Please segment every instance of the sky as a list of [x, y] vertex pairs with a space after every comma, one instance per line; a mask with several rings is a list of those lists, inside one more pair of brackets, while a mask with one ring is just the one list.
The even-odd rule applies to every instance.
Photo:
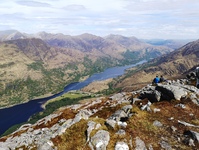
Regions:
[[0, 31], [14, 29], [24, 33], [35, 33], [43, 31], [50, 33], [62, 33], [66, 35], [79, 35], [84, 33], [88, 33], [100, 36], [106, 36], [110, 34], [117, 34], [129, 37], [134, 36], [141, 39], [199, 39], [199, 0], [5, 0], [0, 2]]

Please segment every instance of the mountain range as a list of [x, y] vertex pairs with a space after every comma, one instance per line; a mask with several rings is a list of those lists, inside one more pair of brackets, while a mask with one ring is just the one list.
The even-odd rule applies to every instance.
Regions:
[[102, 71], [106, 68], [120, 65], [125, 65], [135, 63], [144, 59], [149, 60], [170, 52], [174, 50], [164, 46], [154, 46], [141, 41], [134, 37], [126, 37], [119, 35], [110, 35], [106, 37], [101, 37], [89, 34], [84, 34], [76, 36], [73, 36], [61, 34], [54, 34], [43, 32], [32, 34], [21, 33], [15, 30], [9, 31], [1, 31], [0, 34], [0, 59], [0, 64], [1, 68], [0, 73], [0, 81], [1, 79], [0, 87], [1, 91], [0, 94], [2, 99], [0, 106], [3, 107], [19, 103], [48, 94], [49, 95], [62, 91], [65, 85], [74, 82], [83, 80], [92, 74]]
[[125, 76], [121, 77], [120, 82], [116, 83], [115, 83], [117, 88], [118, 87], [129, 89], [133, 88], [135, 86], [140, 83], [151, 83], [156, 75], [161, 76], [162, 74], [165, 78], [169, 79], [182, 78], [186, 78], [186, 75], [195, 70], [195, 68], [199, 66], [199, 58], [198, 60], [199, 54], [199, 40], [197, 40], [192, 42], [188, 43], [177, 50], [165, 55], [163, 55], [150, 61], [149, 62], [138, 67], [136, 71], [135, 69], [129, 71]]
[[[105, 81], [106, 87], [120, 91], [108, 95], [108, 96], [103, 95], [96, 98], [92, 97], [92, 93], [77, 91], [71, 92], [51, 100], [45, 105], [44, 111], [34, 115], [30, 118], [28, 123], [23, 125], [11, 134], [7, 134], [14, 129], [10, 129], [4, 137], [0, 138], [0, 149], [47, 149], [51, 150], [58, 149], [152, 149], [163, 149], [167, 150], [174, 149], [198, 149], [199, 145], [199, 114], [198, 110], [199, 102], [199, 89], [187, 83], [186, 75], [194, 70], [199, 64], [199, 40], [190, 42], [178, 48], [171, 46], [159, 46], [150, 44], [138, 39], [134, 37], [126, 37], [119, 35], [110, 35], [106, 37], [101, 37], [89, 34], [85, 34], [77, 36], [72, 36], [60, 34], [53, 34], [42, 32], [34, 35], [24, 34], [17, 31], [8, 31], [1, 33], [0, 52], [0, 85], [1, 107], [5, 107], [21, 103], [30, 99], [47, 94], [52, 94], [61, 91], [67, 83], [84, 80], [90, 75], [103, 70], [108, 67], [130, 64], [144, 60], [148, 62], [127, 70], [123, 76]], [[168, 81], [155, 86], [150, 83], [156, 75], [163, 75]], [[91, 86], [97, 91], [99, 85], [97, 82]], [[74, 96], [81, 95], [82, 97], [81, 101]], [[73, 104], [76, 102], [79, 104], [67, 106], [69, 102]], [[68, 94], [75, 99], [67, 99]], [[89, 84], [84, 90], [89, 91]]]

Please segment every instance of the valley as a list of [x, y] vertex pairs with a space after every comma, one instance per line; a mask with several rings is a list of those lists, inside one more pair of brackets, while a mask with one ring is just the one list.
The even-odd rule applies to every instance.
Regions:
[[[125, 37], [118, 35], [111, 35], [104, 38], [89, 34], [85, 34], [78, 36], [68, 36], [61, 34], [49, 34], [44, 32], [33, 35], [21, 34], [17, 32], [6, 37], [12, 38], [6, 41], [5, 34], [0, 44], [1, 57], [0, 61], [1, 99], [1, 107], [9, 107], [0, 110], [3, 117], [7, 118], [5, 114], [12, 114], [17, 116], [9, 118], [11, 121], [18, 116], [26, 120], [16, 122], [9, 126], [15, 125], [8, 130], [0, 139], [0, 148], [21, 149], [69, 149], [74, 148], [74, 142], [76, 150], [83, 147], [89, 149], [101, 147], [111, 149], [123, 148], [132, 149], [142, 148], [167, 149], [193, 149], [198, 147], [198, 102], [199, 92], [195, 85], [189, 85], [187, 79], [185, 79], [187, 74], [194, 71], [199, 64], [199, 40], [190, 42], [175, 50], [170, 47], [157, 45], [153, 45], [144, 42], [134, 37]], [[163, 75], [168, 81], [154, 86], [150, 83], [156, 75]], [[45, 95], [45, 94], [54, 96], [31, 101], [30, 100]], [[6, 119], [2, 119], [2, 127], [7, 130]], [[4, 114], [5, 109], [14, 111]], [[13, 110], [18, 107], [25, 112]], [[76, 90], [72, 92], [63, 94], [71, 90]], [[76, 136], [70, 138], [71, 133]], [[120, 73], [115, 72], [114, 70], [118, 69]], [[40, 106], [45, 106], [44, 111]]]
[[24, 34], [17, 31], [11, 31], [2, 33], [0, 47], [0, 64], [1, 68], [0, 73], [0, 94], [1, 98], [0, 107], [6, 107], [25, 102], [43, 95], [51, 95], [59, 92], [63, 90], [64, 86], [70, 83], [79, 81], [95, 73], [100, 72], [110, 67], [133, 64], [142, 60], [148, 60], [173, 51], [171, 48], [162, 46], [154, 46], [140, 41], [134, 37], [125, 37], [117, 35], [111, 35], [104, 38], [89, 34], [85, 34], [77, 36], [71, 36], [60, 34], [49, 34], [44, 32], [33, 35]]

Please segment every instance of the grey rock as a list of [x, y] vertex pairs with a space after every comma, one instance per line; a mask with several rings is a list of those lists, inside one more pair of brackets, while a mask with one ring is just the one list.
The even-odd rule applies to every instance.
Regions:
[[135, 102], [140, 101], [142, 100], [139, 98], [133, 98], [131, 102], [131, 104], [135, 104]]
[[162, 111], [160, 109], [156, 108], [154, 108], [153, 112], [156, 113]]
[[91, 138], [90, 143], [91, 149], [102, 150], [106, 150], [106, 148], [109, 142], [110, 138], [109, 132], [104, 130], [100, 130], [92, 137]]
[[47, 142], [43, 144], [38, 146], [38, 150], [56, 150], [51, 146], [54, 146], [52, 142], [50, 141]]
[[115, 150], [129, 150], [129, 146], [124, 142], [117, 142], [115, 148]]
[[187, 107], [183, 104], [178, 104], [174, 106], [177, 107], [181, 107], [179, 108], [185, 109]]
[[127, 127], [127, 123], [125, 122], [118, 121], [117, 123], [119, 127], [127, 128], [125, 127]]
[[136, 137], [136, 143], [135, 141], [136, 145], [136, 146], [135, 150], [147, 150], [146, 146], [144, 142], [145, 141], [143, 141], [138, 137]]
[[115, 120], [111, 119], [106, 119], [106, 120], [105, 124], [110, 127], [114, 129], [117, 122]]
[[121, 136], [125, 135], [126, 134], [125, 130], [121, 129], [115, 134], [117, 134]]
[[89, 121], [87, 125], [88, 126], [87, 131], [87, 142], [88, 142], [90, 137], [90, 133], [91, 133], [94, 128], [95, 130], [95, 127], [96, 123], [92, 121]]
[[[69, 119], [64, 122], [66, 123], [63, 123], [59, 128], [58, 126], [57, 134], [60, 135], [64, 133], [66, 129], [70, 127], [73, 123], [73, 119]], [[53, 128], [55, 127], [54, 125]], [[56, 127], [57, 127], [57, 126], [56, 125]], [[55, 136], [56, 136], [56, 135], [55, 134]]]
[[189, 130], [185, 132], [184, 135], [188, 136], [195, 141], [199, 143], [199, 133], [191, 130]]
[[122, 106], [122, 110], [127, 114], [131, 114], [130, 113], [133, 107], [131, 106], [133, 105], [127, 105], [123, 107]]
[[189, 139], [189, 146], [195, 146], [194, 141], [193, 139]]
[[118, 94], [114, 94], [114, 95], [110, 97], [110, 99], [115, 100], [120, 100], [124, 98], [124, 94], [120, 93], [116, 93]]
[[195, 99], [191, 101], [193, 102], [193, 103], [199, 106], [199, 99]]
[[141, 91], [140, 96], [141, 100], [142, 99], [146, 98], [153, 102], [158, 101], [162, 100], [161, 99], [161, 93], [158, 91], [154, 89], [152, 89], [154, 90], [150, 89], [146, 91], [146, 89], [143, 91]]
[[186, 90], [178, 86], [172, 85], [158, 85], [157, 87], [156, 85], [156, 90], [160, 91], [161, 93], [161, 97], [167, 100], [169, 100], [174, 99], [179, 100], [183, 97], [187, 96], [187, 94], [188, 94]]
[[171, 117], [167, 119], [170, 121], [174, 120], [174, 117]]
[[162, 123], [156, 120], [156, 121], [153, 122], [153, 125], [157, 127], [162, 127], [163, 126]]
[[171, 127], [172, 131], [174, 132], [178, 129], [176, 127], [172, 126]]
[[151, 150], [153, 150], [153, 148], [151, 144], [150, 144], [148, 149]]
[[84, 110], [80, 110], [78, 114], [77, 113], [73, 121], [76, 123], [80, 121], [81, 119], [85, 119], [86, 120], [93, 114], [91, 110], [83, 109]]
[[142, 106], [141, 109], [142, 110], [151, 111], [150, 107], [152, 103], [151, 103], [149, 100], [147, 104]]
[[128, 118], [132, 116], [131, 109], [132, 111], [132, 105], [127, 105], [123, 107], [119, 110], [118, 110], [107, 119], [106, 120], [105, 124], [113, 128], [115, 128], [116, 123], [119, 122], [125, 122]]
[[158, 144], [162, 145], [160, 146], [166, 150], [172, 150], [172, 149], [171, 145], [167, 142], [166, 141], [162, 141]]
[[186, 126], [195, 127], [199, 128], [199, 126], [194, 125], [183, 121], [178, 120], [178, 123], [183, 125]]
[[33, 135], [36, 135], [41, 134], [41, 129], [38, 129], [33, 131]]
[[112, 119], [118, 122], [119, 121], [123, 118], [128, 118], [128, 114], [126, 113], [121, 109], [122, 110], [117, 110], [111, 117]]

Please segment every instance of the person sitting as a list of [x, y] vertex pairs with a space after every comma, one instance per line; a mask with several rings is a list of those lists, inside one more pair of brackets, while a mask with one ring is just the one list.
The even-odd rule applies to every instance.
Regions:
[[160, 82], [165, 82], [166, 81], [162, 75], [161, 76], [159, 82], [162, 83]]
[[160, 77], [159, 79], [158, 74], [153, 80], [152, 84], [156, 84], [160, 82]]

